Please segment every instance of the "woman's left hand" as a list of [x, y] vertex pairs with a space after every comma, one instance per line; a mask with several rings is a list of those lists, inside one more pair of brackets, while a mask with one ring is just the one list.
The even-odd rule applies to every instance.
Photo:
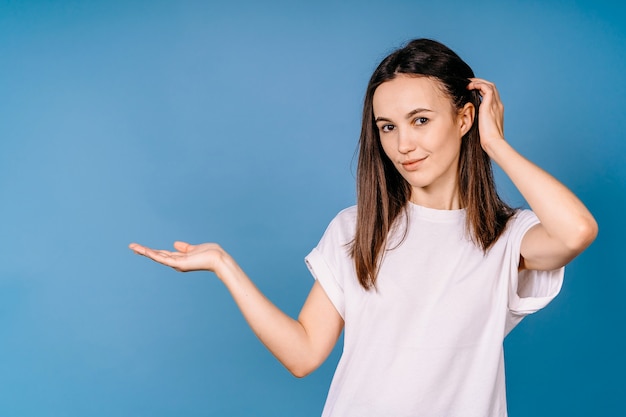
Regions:
[[489, 153], [490, 144], [496, 141], [504, 140], [504, 108], [495, 84], [483, 79], [475, 78], [471, 78], [467, 88], [470, 90], [477, 90], [482, 97], [482, 99], [478, 113], [478, 124], [480, 135], [481, 145], [484, 150]]
[[597, 223], [582, 202], [568, 189], [556, 179], [523, 157], [504, 140], [503, 118], [504, 114], [504, 107], [494, 84], [482, 79], [472, 78], [467, 86], [468, 90], [476, 90], [483, 97], [478, 114], [478, 123], [481, 147], [511, 180], [536, 214], [540, 221], [525, 233], [520, 246], [520, 267], [525, 269], [552, 270], [562, 267], [585, 249], [597, 236]]

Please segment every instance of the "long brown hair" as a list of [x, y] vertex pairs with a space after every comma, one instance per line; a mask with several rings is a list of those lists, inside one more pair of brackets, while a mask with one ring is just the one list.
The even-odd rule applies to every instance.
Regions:
[[356, 234], [351, 246], [351, 254], [354, 259], [358, 280], [366, 290], [375, 286], [379, 266], [389, 233], [400, 215], [404, 211], [411, 196], [411, 188], [383, 151], [373, 113], [373, 98], [375, 90], [384, 82], [394, 79], [397, 74], [409, 74], [433, 78], [440, 82], [456, 109], [460, 109], [468, 102], [473, 104], [476, 110], [472, 126], [463, 138], [457, 172], [457, 179], [461, 206], [466, 209], [466, 227], [473, 241], [486, 252], [501, 234], [514, 211], [501, 200], [496, 191], [490, 158], [481, 148], [478, 127], [478, 112], [481, 98], [477, 92], [468, 90], [469, 78], [475, 77], [472, 69], [454, 52], [440, 43], [427, 39], [416, 39], [387, 56], [374, 71], [367, 88], [364, 103], [357, 169], [357, 215]]

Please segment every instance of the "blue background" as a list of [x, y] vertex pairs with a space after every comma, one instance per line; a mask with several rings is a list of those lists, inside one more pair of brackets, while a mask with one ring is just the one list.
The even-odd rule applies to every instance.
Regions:
[[[607, 2], [571, 1], [452, 2], [390, 1], [243, 2], [155, 1], [0, 1], [0, 385], [0, 416], [319, 416], [341, 347], [316, 372], [303, 380], [294, 379], [255, 339], [222, 284], [210, 273], [181, 274], [133, 255], [126, 245], [132, 241], [167, 249], [176, 238], [192, 242], [217, 241], [228, 249], [272, 301], [295, 317], [313, 281], [302, 262], [336, 212], [354, 203], [354, 154], [359, 131], [362, 96], [372, 70], [387, 53], [414, 37], [434, 37], [457, 51], [481, 77], [496, 81], [506, 106], [506, 137], [522, 153], [567, 184], [590, 208], [601, 225], [598, 240], [568, 267], [563, 292], [546, 309], [524, 321], [505, 341], [510, 416], [624, 416], [626, 359], [623, 258], [626, 202], [626, 79], [626, 7]], [[524, 204], [514, 187], [498, 172], [500, 190], [512, 205]]]

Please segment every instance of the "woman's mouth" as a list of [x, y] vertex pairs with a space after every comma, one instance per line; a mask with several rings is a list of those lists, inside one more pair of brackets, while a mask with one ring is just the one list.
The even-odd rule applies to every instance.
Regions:
[[401, 164], [406, 171], [415, 171], [420, 168], [421, 163], [428, 157], [424, 157], [424, 158], [417, 159], [413, 159], [402, 162]]

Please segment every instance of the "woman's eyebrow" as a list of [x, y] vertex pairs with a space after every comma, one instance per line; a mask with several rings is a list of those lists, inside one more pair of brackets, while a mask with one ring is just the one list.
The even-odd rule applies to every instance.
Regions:
[[425, 108], [416, 108], [408, 113], [406, 116], [407, 120], [408, 119], [420, 113], [431, 113], [435, 111]]
[[[411, 118], [417, 114], [424, 113], [432, 113], [435, 111], [425, 108], [417, 108], [407, 113], [406, 118], [406, 119], [410, 119]], [[393, 121], [385, 117], [381, 117], [379, 116], [374, 119], [375, 124], [376, 123], [380, 122], [379, 121], [391, 122]]]

